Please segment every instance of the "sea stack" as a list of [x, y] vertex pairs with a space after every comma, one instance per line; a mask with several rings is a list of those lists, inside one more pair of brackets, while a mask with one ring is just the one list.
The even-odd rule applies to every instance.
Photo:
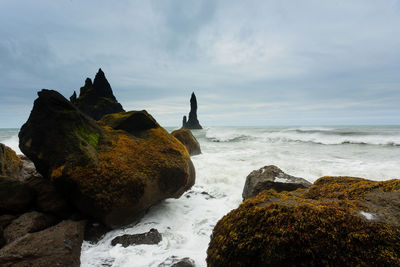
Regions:
[[70, 101], [78, 107], [80, 111], [91, 117], [96, 120], [100, 120], [104, 115], [114, 113], [125, 112], [121, 105], [116, 99], [113, 93], [110, 85], [106, 78], [104, 73], [100, 68], [95, 77], [94, 82], [89, 77], [85, 81], [85, 85], [80, 88], [80, 93], [78, 99], [75, 91], [71, 97], [70, 96]]
[[183, 122], [182, 129], [202, 129], [202, 127], [199, 122], [197, 118], [197, 100], [195, 95], [193, 91], [190, 101], [191, 107], [188, 120], [186, 120], [186, 116], [183, 116]]

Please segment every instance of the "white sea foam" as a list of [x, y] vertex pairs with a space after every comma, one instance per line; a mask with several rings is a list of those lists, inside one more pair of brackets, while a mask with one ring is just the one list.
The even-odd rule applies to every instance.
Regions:
[[[7, 131], [0, 129], [0, 139], [0, 143], [2, 143], [14, 150], [17, 154], [22, 154], [22, 152], [20, 150], [18, 145], [19, 143], [18, 134], [17, 136], [18, 130], [9, 130]], [[3, 132], [2, 134], [1, 132], [2, 130]]]

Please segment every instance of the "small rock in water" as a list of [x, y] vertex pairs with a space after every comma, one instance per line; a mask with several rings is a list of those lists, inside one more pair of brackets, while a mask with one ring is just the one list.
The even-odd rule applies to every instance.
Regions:
[[159, 263], [158, 267], [194, 267], [196, 266], [194, 261], [191, 259], [187, 257], [183, 258], [179, 258], [176, 256], [172, 256], [163, 261], [160, 265]]
[[110, 243], [114, 246], [120, 243], [123, 247], [127, 247], [131, 245], [137, 245], [146, 244], [148, 245], [157, 244], [162, 240], [162, 236], [161, 235], [158, 231], [157, 229], [151, 228], [149, 232], [140, 234], [129, 235], [129, 234], [124, 235], [114, 238]]

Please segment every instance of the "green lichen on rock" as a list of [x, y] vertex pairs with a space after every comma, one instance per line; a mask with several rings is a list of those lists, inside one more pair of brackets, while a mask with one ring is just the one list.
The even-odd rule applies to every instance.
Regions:
[[193, 166], [189, 155], [184, 146], [157, 123], [151, 115], [144, 111], [137, 111], [107, 115], [104, 120], [96, 122], [85, 115], [72, 104], [55, 91], [41, 90], [28, 120], [21, 129], [20, 136], [20, 146], [22, 151], [32, 159], [41, 174], [52, 181], [56, 186], [81, 213], [98, 220], [110, 227], [118, 227], [132, 222], [151, 206], [166, 198], [180, 196], [194, 184], [195, 175]]
[[[400, 262], [400, 230], [399, 225], [378, 215], [375, 219], [369, 220], [360, 215], [360, 211], [368, 211], [368, 205], [364, 199], [367, 195], [372, 200], [372, 194], [398, 194], [396, 186], [400, 180], [394, 180], [383, 182], [376, 182], [363, 179], [355, 178], [333, 177], [324, 177], [313, 185], [314, 189], [299, 189], [295, 191], [278, 193], [273, 190], [264, 191], [255, 197], [249, 199], [221, 219], [214, 228], [207, 254], [207, 260], [208, 266], [338, 266], [398, 266]], [[315, 191], [318, 186], [323, 186], [334, 185], [331, 190], [319, 190], [316, 197], [309, 198], [311, 191]], [[351, 193], [352, 198], [346, 198], [340, 195], [330, 193], [344, 190]], [[355, 192], [360, 182], [366, 185], [363, 190]]]

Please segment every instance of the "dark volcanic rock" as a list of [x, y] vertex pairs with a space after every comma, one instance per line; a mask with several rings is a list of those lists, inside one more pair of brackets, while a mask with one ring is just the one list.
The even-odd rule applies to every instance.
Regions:
[[14, 213], [23, 212], [27, 210], [32, 206], [34, 198], [34, 194], [33, 190], [23, 183], [13, 178], [4, 177], [0, 176], [0, 212], [7, 212]]
[[112, 91], [111, 87], [106, 78], [103, 71], [100, 68], [96, 75], [93, 84], [90, 78], [87, 78], [83, 87], [81, 87], [79, 96], [80, 97], [76, 98], [76, 91], [70, 98], [71, 102], [75, 104], [81, 111], [96, 120], [101, 119], [104, 115], [112, 113], [125, 112], [120, 103], [118, 103]]
[[202, 127], [199, 122], [197, 116], [197, 102], [195, 94], [194, 95], [194, 91], [191, 96], [190, 102], [191, 106], [190, 112], [188, 121], [186, 121], [186, 116], [183, 117], [183, 123], [182, 128], [185, 129], [202, 129]]
[[96, 123], [81, 112], [72, 104], [56, 91], [44, 89], [37, 93], [39, 97], [35, 100], [34, 105], [28, 120], [22, 127], [19, 133], [19, 146], [21, 150], [27, 157], [33, 161], [38, 172], [45, 177], [50, 177], [55, 166], [62, 167], [66, 160], [72, 161], [76, 164], [97, 163], [97, 153], [95, 148], [100, 139], [103, 135], [103, 131]]
[[116, 237], [110, 243], [114, 246], [120, 243], [123, 247], [127, 247], [133, 245], [140, 245], [145, 244], [150, 245], [157, 244], [162, 241], [162, 237], [160, 233], [159, 233], [157, 229], [152, 228], [149, 232], [140, 234], [128, 235], [128, 234]]
[[6, 227], [17, 217], [15, 215], [5, 214], [4, 215], [0, 215], [0, 228], [4, 229]]
[[151, 206], [166, 198], [173, 197], [179, 197], [195, 183], [195, 171], [189, 155], [184, 146], [164, 129], [158, 125], [152, 117], [146, 112], [133, 112], [113, 114], [106, 117], [105, 121], [96, 122], [85, 115], [57, 92], [43, 89], [35, 101], [33, 109], [28, 120], [23, 126], [19, 134], [21, 150], [34, 162], [37, 169], [45, 179], [51, 180], [59, 191], [83, 214], [103, 223], [109, 227], [116, 227], [130, 223], [137, 219]]
[[17, 178], [22, 168], [22, 162], [20, 158], [16, 155], [15, 151], [1, 143], [0, 144], [0, 176], [4, 176]]
[[25, 234], [40, 231], [50, 226], [55, 224], [57, 221], [55, 217], [34, 211], [27, 213], [20, 216], [16, 219], [11, 222], [4, 230], [4, 234], [5, 240], [9, 243], [16, 239], [25, 235]]
[[400, 266], [400, 180], [391, 180], [380, 182], [358, 178], [346, 177], [321, 177], [311, 187], [289, 192], [283, 191], [279, 193], [273, 189], [263, 191], [255, 197], [248, 199], [236, 209], [224, 216], [216, 225], [213, 231], [207, 254], [207, 266], [331, 266]]
[[165, 261], [158, 265], [158, 267], [194, 267], [196, 266], [194, 261], [191, 259], [187, 257], [183, 258], [180, 258], [176, 256], [172, 256], [168, 258]]
[[98, 242], [105, 234], [111, 230], [110, 228], [100, 223], [98, 223], [88, 222], [85, 229], [84, 240], [87, 241], [94, 243]]
[[190, 155], [196, 155], [201, 154], [200, 144], [198, 142], [189, 129], [180, 129], [172, 132], [171, 134], [179, 140], [187, 149]]
[[33, 233], [29, 233], [0, 249], [0, 265], [3, 266], [23, 267], [28, 266], [80, 266], [80, 260], [81, 248], [85, 223], [84, 221], [77, 222], [71, 221], [63, 221], [63, 222], [39, 232]]
[[133, 111], [117, 113], [105, 115], [101, 120], [100, 123], [110, 126], [114, 129], [119, 130], [123, 130], [131, 134], [135, 135], [139, 134], [144, 131], [155, 128], [159, 128], [160, 126], [152, 116], [144, 110], [140, 111]]
[[270, 189], [274, 189], [278, 192], [285, 191], [291, 191], [295, 190], [299, 188], [305, 188], [311, 186], [311, 183], [306, 180], [302, 178], [292, 176], [285, 173], [280, 169], [273, 165], [269, 165], [261, 168], [252, 172], [247, 176], [245, 184], [242, 195], [244, 201], [245, 200], [256, 195], [264, 190]]

